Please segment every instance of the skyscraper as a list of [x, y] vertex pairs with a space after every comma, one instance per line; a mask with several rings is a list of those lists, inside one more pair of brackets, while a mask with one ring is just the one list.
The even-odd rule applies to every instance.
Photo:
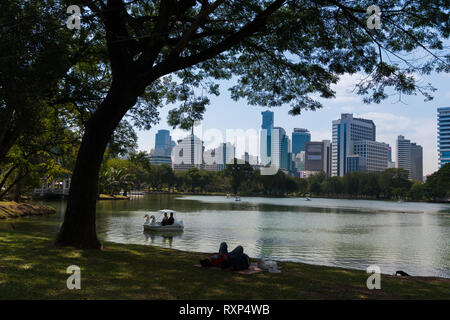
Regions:
[[423, 151], [421, 146], [414, 143], [407, 139], [403, 136], [399, 134], [397, 141], [397, 168], [402, 168], [408, 171], [408, 177], [414, 180], [423, 181]]
[[376, 131], [375, 125], [372, 120], [361, 119], [353, 117], [353, 114], [342, 114], [340, 119], [333, 121], [332, 126], [332, 176], [344, 176], [346, 173], [347, 161], [346, 159], [348, 155], [353, 154], [353, 142], [362, 140], [375, 141]]
[[272, 148], [271, 143], [271, 132], [273, 127], [274, 121], [274, 116], [273, 112], [269, 111], [261, 112], [262, 116], [262, 121], [260, 139], [260, 157], [262, 165], [268, 165], [271, 160], [271, 152]]
[[438, 147], [439, 163], [439, 167], [440, 167], [447, 163], [450, 163], [450, 107], [443, 108], [437, 108], [438, 114]]
[[150, 162], [153, 164], [171, 164], [171, 153], [175, 143], [171, 138], [169, 130], [158, 130], [155, 136], [155, 148], [151, 152]]
[[225, 168], [226, 164], [233, 163], [235, 156], [235, 147], [230, 143], [221, 143], [217, 148], [210, 150], [204, 151], [204, 163], [205, 161], [204, 167], [206, 170], [215, 171], [219, 171]]
[[410, 179], [411, 167], [411, 142], [403, 136], [399, 135], [397, 139], [397, 157], [396, 164], [397, 168], [402, 168], [408, 171], [409, 173], [409, 177]]
[[276, 168], [288, 170], [289, 168], [288, 158], [289, 148], [289, 139], [286, 135], [286, 133], [284, 129], [280, 127], [274, 127], [271, 131], [271, 166]]
[[392, 161], [392, 148], [389, 144], [388, 147], [388, 168], [395, 168], [395, 162]]
[[366, 158], [361, 156], [358, 154], [351, 154], [347, 156], [346, 161], [346, 173], [348, 174], [359, 171], [367, 171], [367, 167]]
[[359, 171], [376, 172], [385, 171], [388, 167], [388, 163], [389, 145], [385, 143], [375, 141], [367, 140], [360, 140], [354, 142], [354, 154], [358, 155], [364, 159], [362, 163], [364, 163], [364, 168]]
[[292, 153], [295, 154], [305, 150], [306, 143], [311, 141], [311, 135], [310, 133], [307, 129], [303, 128], [294, 128], [294, 130], [292, 133]]
[[262, 113], [261, 111], [262, 117], [262, 122], [261, 129], [272, 129], [274, 125], [274, 113], [271, 111], [263, 111]]
[[417, 143], [411, 143], [411, 179], [416, 180], [422, 182], [423, 180], [423, 150], [421, 146], [416, 144]]
[[319, 142], [307, 142], [306, 145], [305, 159], [305, 163], [304, 167], [305, 171], [318, 172], [323, 171], [328, 177], [331, 172], [331, 144], [329, 140], [324, 140]]
[[154, 156], [171, 156], [171, 153], [173, 145], [173, 141], [171, 139], [170, 132], [167, 130], [158, 130], [158, 131], [155, 136], [155, 149]]
[[174, 170], [188, 170], [189, 168], [196, 167], [200, 169], [204, 168], [203, 157], [203, 141], [193, 134], [191, 134], [183, 139], [178, 140], [178, 145], [175, 146], [172, 151], [172, 166]]

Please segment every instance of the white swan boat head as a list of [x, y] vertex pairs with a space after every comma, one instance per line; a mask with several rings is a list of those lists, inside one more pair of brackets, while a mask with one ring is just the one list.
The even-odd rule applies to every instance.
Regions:
[[[159, 231], [180, 231], [184, 229], [184, 225], [182, 220], [175, 220], [173, 224], [169, 225], [162, 225], [161, 222], [157, 222], [155, 216], [153, 215], [149, 216], [147, 213], [145, 216], [146, 220], [144, 224], [143, 223], [144, 230]], [[160, 216], [166, 213], [169, 217], [171, 213], [172, 213], [175, 219], [176, 213], [176, 211], [168, 209], [163, 209], [165, 210], [159, 210], [158, 212]]]

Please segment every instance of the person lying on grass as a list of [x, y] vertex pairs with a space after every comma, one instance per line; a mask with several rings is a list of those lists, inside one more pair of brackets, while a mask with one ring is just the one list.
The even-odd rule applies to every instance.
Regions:
[[240, 270], [244, 270], [248, 269], [250, 265], [250, 261], [249, 256], [245, 254], [242, 246], [238, 246], [230, 252], [228, 252], [228, 248], [226, 243], [222, 242], [219, 248], [219, 252], [210, 256], [205, 259], [200, 260], [200, 264], [204, 267], [212, 267], [210, 266], [219, 267], [225, 269]]

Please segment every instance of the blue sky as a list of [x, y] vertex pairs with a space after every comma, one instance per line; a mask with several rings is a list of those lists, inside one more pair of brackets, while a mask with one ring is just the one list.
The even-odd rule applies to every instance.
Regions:
[[[419, 94], [415, 96], [402, 96], [402, 102], [398, 102], [398, 96], [393, 96], [379, 104], [364, 104], [361, 97], [351, 91], [361, 75], [356, 74], [352, 76], [343, 76], [338, 84], [333, 87], [336, 92], [336, 99], [321, 99], [325, 108], [315, 111], [305, 111], [299, 116], [288, 115], [289, 105], [271, 109], [274, 113], [275, 126], [282, 126], [290, 137], [294, 127], [301, 127], [310, 129], [312, 141], [327, 139], [331, 140], [332, 121], [339, 118], [341, 113], [352, 113], [356, 116], [373, 120], [377, 129], [377, 141], [388, 143], [393, 147], [393, 159], [395, 162], [395, 144], [396, 138], [400, 133], [412, 141], [422, 145], [424, 160], [424, 175], [430, 174], [438, 169], [437, 140], [437, 108], [450, 106], [450, 74], [434, 74], [422, 77], [423, 84], [430, 82], [437, 90], [434, 94], [434, 100], [424, 103], [424, 97]], [[221, 95], [217, 97], [212, 97], [200, 129], [204, 132], [211, 129], [215, 129], [221, 131], [224, 137], [227, 129], [259, 130], [261, 123], [261, 112], [268, 108], [247, 105], [246, 100], [233, 101], [227, 89], [233, 82], [222, 82], [220, 89]], [[168, 129], [172, 131], [171, 127], [167, 125], [167, 112], [175, 106], [170, 105], [163, 108], [160, 113], [161, 121], [150, 130], [138, 132], [138, 141], [139, 149], [148, 152], [154, 147], [155, 133], [160, 129]], [[187, 135], [185, 131], [177, 130], [172, 134], [177, 138]]]

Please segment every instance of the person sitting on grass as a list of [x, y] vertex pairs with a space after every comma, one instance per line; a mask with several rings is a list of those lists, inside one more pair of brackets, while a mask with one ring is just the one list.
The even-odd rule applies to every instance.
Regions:
[[219, 249], [219, 252], [208, 257], [206, 259], [200, 260], [200, 264], [204, 267], [209, 267], [213, 266], [223, 268], [221, 269], [245, 270], [249, 268], [250, 264], [250, 258], [243, 252], [244, 250], [242, 246], [238, 246], [230, 252], [228, 252], [227, 244], [225, 242], [221, 242]]
[[167, 212], [164, 212], [164, 216], [161, 222], [161, 225], [164, 226], [168, 224], [168, 219]]
[[170, 215], [169, 219], [168, 217], [167, 225], [171, 225], [175, 223], [174, 222], [173, 212], [171, 212]]

